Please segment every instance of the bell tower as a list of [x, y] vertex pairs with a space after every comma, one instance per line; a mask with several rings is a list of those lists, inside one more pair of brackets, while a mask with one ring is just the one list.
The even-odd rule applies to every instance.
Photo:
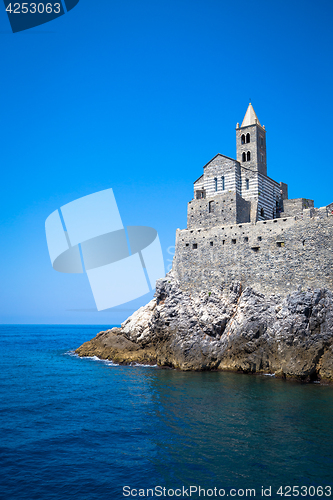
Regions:
[[237, 159], [243, 167], [248, 169], [254, 172], [258, 172], [266, 176], [267, 176], [266, 142], [266, 132], [265, 127], [261, 126], [258, 118], [251, 103], [250, 102], [241, 126], [237, 123], [236, 130], [236, 139]]

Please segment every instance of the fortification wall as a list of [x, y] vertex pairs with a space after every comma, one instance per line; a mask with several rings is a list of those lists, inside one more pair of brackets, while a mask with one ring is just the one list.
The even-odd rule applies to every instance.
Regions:
[[311, 217], [311, 209], [305, 210], [304, 218], [300, 219], [293, 217], [249, 223], [202, 229], [177, 230], [176, 239], [176, 250], [173, 265], [173, 270], [183, 289], [189, 291], [208, 291], [214, 286], [220, 287], [227, 293], [232, 282], [241, 281], [242, 287], [251, 286], [258, 291], [268, 294], [278, 293], [283, 296], [300, 286], [314, 288], [327, 287], [333, 290], [333, 217], [325, 208], [317, 212], [318, 216]]
[[314, 208], [314, 201], [309, 199], [301, 198], [297, 198], [299, 199], [295, 199], [285, 200], [283, 202], [283, 210], [284, 210], [281, 216], [290, 217], [301, 217], [304, 209]]
[[250, 222], [250, 217], [251, 203], [243, 199], [241, 196], [234, 192], [225, 192], [221, 193], [215, 193], [203, 199], [196, 199], [189, 202], [188, 204], [187, 229], [215, 227], [217, 225], [230, 224], [234, 224], [242, 222]]

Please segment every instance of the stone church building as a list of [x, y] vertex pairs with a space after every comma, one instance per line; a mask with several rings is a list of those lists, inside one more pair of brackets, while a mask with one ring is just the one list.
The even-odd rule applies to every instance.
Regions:
[[267, 176], [266, 143], [266, 132], [265, 127], [261, 125], [253, 107], [250, 102], [241, 126], [236, 125], [236, 138], [237, 160], [218, 154], [205, 165], [203, 175], [194, 182], [194, 199], [188, 205], [188, 228], [211, 227], [222, 224], [235, 224], [260, 221], [279, 218], [281, 213], [285, 216], [294, 215], [306, 208], [313, 207], [313, 201], [304, 199], [288, 200], [288, 187], [286, 183], [276, 181]]

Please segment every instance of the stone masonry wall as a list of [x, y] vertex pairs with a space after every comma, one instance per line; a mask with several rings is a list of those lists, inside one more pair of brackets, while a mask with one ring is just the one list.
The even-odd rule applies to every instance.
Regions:
[[302, 214], [304, 209], [313, 208], [314, 206], [314, 201], [308, 199], [300, 198], [298, 199], [284, 200], [283, 203], [283, 212], [281, 216], [288, 217], [296, 216], [297, 217], [301, 217]]
[[232, 192], [225, 193], [217, 194], [215, 193], [205, 198], [206, 199], [193, 200], [188, 203], [187, 229], [213, 227], [219, 224], [227, 223], [228, 224], [236, 223], [236, 193]]
[[310, 218], [312, 210], [306, 208], [303, 220], [294, 217], [250, 223], [227, 225], [212, 228], [200, 229], [177, 230], [176, 239], [176, 250], [173, 265], [175, 276], [184, 290], [210, 290], [212, 286], [219, 286], [227, 292], [232, 282], [240, 281], [243, 287], [250, 286], [261, 292], [270, 294], [277, 293], [285, 295], [300, 286], [313, 288], [326, 287], [333, 290], [333, 216], [326, 210], [318, 209], [318, 216]]
[[[236, 129], [237, 161], [241, 163], [243, 166], [259, 172], [264, 175], [267, 175], [266, 145], [266, 132], [260, 125], [251, 125], [242, 128]], [[243, 152], [247, 153], [249, 151], [251, 155], [251, 161], [242, 162], [242, 156]], [[241, 138], [244, 133], [245, 137], [249, 133], [251, 138], [249, 143], [242, 144]], [[263, 139], [263, 144], [261, 145], [260, 137]], [[263, 158], [261, 161], [261, 154]]]
[[196, 199], [188, 202], [187, 229], [215, 227], [217, 225], [241, 223], [242, 222], [250, 222], [250, 217], [251, 203], [243, 199], [241, 196], [234, 192], [225, 192], [221, 193], [215, 193], [203, 199]]
[[[235, 160], [231, 159], [219, 154], [204, 167], [204, 175], [197, 180], [194, 184], [194, 192], [198, 189], [205, 189], [207, 195], [212, 195], [218, 192], [225, 192], [230, 191], [239, 192], [240, 164]], [[217, 192], [215, 189], [215, 178], [217, 181]], [[224, 177], [224, 189], [223, 186], [222, 177]]]
[[[276, 200], [280, 195], [280, 184], [268, 177], [259, 173], [250, 171], [244, 168], [241, 169], [242, 177], [242, 191], [241, 193], [243, 198], [252, 202], [257, 202], [258, 211], [256, 220], [264, 220], [276, 218]], [[249, 179], [249, 190], [246, 189], [246, 179]], [[261, 209], [263, 209], [263, 215], [261, 215]]]
[[238, 194], [236, 199], [237, 201], [236, 211], [237, 209], [237, 223], [245, 223], [250, 222], [251, 212], [251, 201], [247, 201], [240, 196]]

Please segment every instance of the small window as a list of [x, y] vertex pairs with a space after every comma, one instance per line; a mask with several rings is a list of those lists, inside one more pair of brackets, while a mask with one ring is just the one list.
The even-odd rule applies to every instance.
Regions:
[[249, 179], [246, 179], [246, 190], [249, 190]]
[[210, 201], [208, 205], [209, 213], [213, 213], [214, 211], [214, 201]]
[[215, 187], [215, 191], [219, 190], [218, 189], [217, 184], [217, 178], [214, 178]]
[[246, 138], [246, 143], [250, 143], [250, 133], [247, 133]]
[[262, 136], [260, 136], [260, 147], [263, 148], [264, 144], [264, 140]]
[[236, 244], [236, 239], [232, 239], [232, 244]]
[[280, 247], [280, 248], [285, 246], [285, 243], [283, 242], [277, 242], [277, 246]]
[[204, 199], [205, 197], [205, 193], [204, 189], [200, 190], [197, 190], [196, 193], [196, 199]]
[[222, 240], [222, 245], [225, 245], [225, 240]]
[[263, 217], [265, 216], [264, 210], [262, 207], [260, 211], [260, 216]]
[[248, 242], [248, 237], [244, 237], [244, 242]]
[[247, 153], [247, 161], [250, 161], [251, 159], [251, 154], [249, 150]]
[[256, 247], [251, 247], [252, 250], [257, 253], [258, 252], [259, 252], [260, 247], [258, 246], [254, 246]]
[[223, 175], [221, 179], [222, 183], [222, 190], [225, 190], [225, 178]]
[[210, 246], [213, 246], [213, 241], [211, 241], [210, 244]]
[[193, 249], [197, 249], [197, 243], [194, 243], [193, 245]]
[[262, 163], [264, 162], [264, 158], [263, 154], [260, 154], [260, 158]]
[[260, 236], [258, 236], [258, 241], [262, 241], [262, 237]]
[[244, 134], [242, 134], [241, 139], [241, 144], [245, 144], [245, 141], [246, 139]]
[[190, 246], [188, 245], [190, 244], [186, 243], [186, 247]]
[[245, 162], [246, 160], [246, 154], [244, 151], [242, 154], [242, 161]]

